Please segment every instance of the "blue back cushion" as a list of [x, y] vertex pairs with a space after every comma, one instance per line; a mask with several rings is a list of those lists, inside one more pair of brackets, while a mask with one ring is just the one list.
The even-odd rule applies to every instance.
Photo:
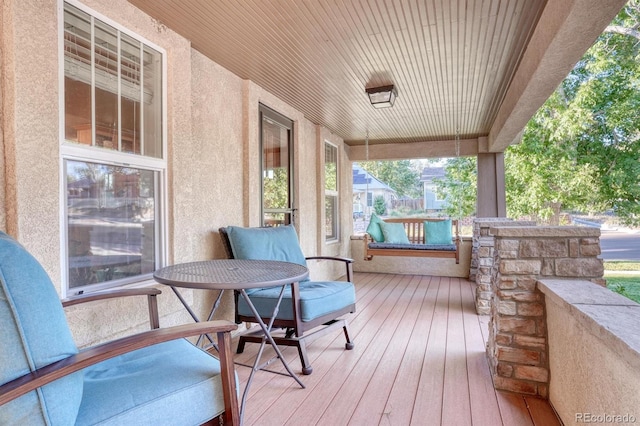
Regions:
[[262, 228], [247, 228], [232, 226], [226, 228], [233, 254], [236, 259], [269, 260], [285, 261], [302, 265], [306, 267], [307, 265], [305, 257], [301, 250], [298, 239], [297, 234], [293, 225], [286, 225], [286, 226]]
[[239, 259], [262, 260], [271, 260], [284, 261], [299, 264], [306, 267], [307, 263], [304, 255], [300, 247], [296, 231], [292, 224], [286, 226], [263, 228], [249, 228], [230, 226], [226, 228], [229, 241], [233, 252], [234, 258]]
[[[0, 385], [5, 383], [39, 368], [78, 352], [67, 324], [61, 303], [52, 283], [39, 262], [19, 244], [5, 233], [0, 232]], [[81, 371], [31, 392], [0, 407], [0, 424], [27, 424], [31, 425], [44, 424], [74, 424], [82, 396], [83, 379]]]
[[452, 244], [452, 222], [450, 218], [445, 220], [435, 221], [425, 221], [424, 224], [425, 236], [426, 244]]
[[384, 221], [378, 217], [374, 212], [371, 215], [369, 224], [366, 231], [372, 238], [376, 242], [384, 242], [384, 236], [382, 232], [381, 225]]
[[405, 231], [404, 225], [401, 223], [394, 223], [380, 222], [379, 225], [381, 229], [384, 236], [384, 242], [398, 244], [410, 244], [410, 242]]

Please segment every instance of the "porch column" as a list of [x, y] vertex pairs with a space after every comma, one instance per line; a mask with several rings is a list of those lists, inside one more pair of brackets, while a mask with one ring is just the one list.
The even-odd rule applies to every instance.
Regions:
[[474, 218], [473, 230], [472, 247], [469, 280], [476, 283], [476, 310], [479, 315], [489, 315], [491, 312], [491, 306], [493, 295], [496, 289], [492, 287], [492, 271], [494, 259], [494, 238], [490, 233], [490, 228], [498, 226], [536, 226], [535, 221], [516, 221], [506, 218], [497, 218]]
[[494, 236], [494, 260], [492, 271], [493, 296], [487, 350], [494, 386], [498, 389], [548, 398], [549, 370], [545, 298], [536, 285], [539, 279], [588, 280], [603, 285], [603, 264], [600, 258], [599, 229], [586, 227], [495, 226], [490, 228], [489, 233]]
[[504, 170], [504, 153], [479, 153], [477, 156], [477, 170], [478, 174], [477, 183], [477, 209], [476, 216], [484, 218], [495, 217], [506, 217], [505, 177]]

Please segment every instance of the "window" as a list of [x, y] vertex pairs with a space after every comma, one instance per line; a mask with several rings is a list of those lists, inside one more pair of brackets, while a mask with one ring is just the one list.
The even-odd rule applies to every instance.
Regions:
[[64, 279], [67, 295], [130, 283], [150, 278], [153, 271], [163, 264], [164, 255], [162, 209], [164, 204], [166, 160], [165, 156], [164, 81], [165, 59], [163, 51], [79, 4], [64, 3], [63, 29], [61, 38], [64, 104], [61, 120], [61, 139], [64, 254]]
[[338, 152], [337, 147], [325, 141], [325, 177], [325, 240], [338, 240]]

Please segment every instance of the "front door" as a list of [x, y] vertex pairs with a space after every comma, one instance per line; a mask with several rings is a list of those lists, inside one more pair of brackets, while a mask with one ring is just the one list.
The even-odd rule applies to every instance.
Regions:
[[293, 121], [260, 104], [260, 124], [262, 193], [262, 226], [279, 226], [293, 223], [293, 174], [292, 169]]

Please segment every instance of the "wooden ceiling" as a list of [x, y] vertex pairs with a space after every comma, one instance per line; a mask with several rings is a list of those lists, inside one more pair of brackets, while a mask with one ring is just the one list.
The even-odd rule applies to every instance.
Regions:
[[[324, 126], [353, 146], [362, 145], [368, 133], [369, 144], [419, 143], [432, 141], [473, 140], [487, 138], [486, 151], [500, 151], [513, 142], [528, 120], [622, 6], [625, 1], [574, 0], [227, 0], [128, 0], [168, 27], [190, 40], [194, 48], [243, 79], [249, 79], [300, 111], [312, 122]], [[395, 84], [399, 96], [392, 108], [374, 109], [370, 104], [364, 88]]]

